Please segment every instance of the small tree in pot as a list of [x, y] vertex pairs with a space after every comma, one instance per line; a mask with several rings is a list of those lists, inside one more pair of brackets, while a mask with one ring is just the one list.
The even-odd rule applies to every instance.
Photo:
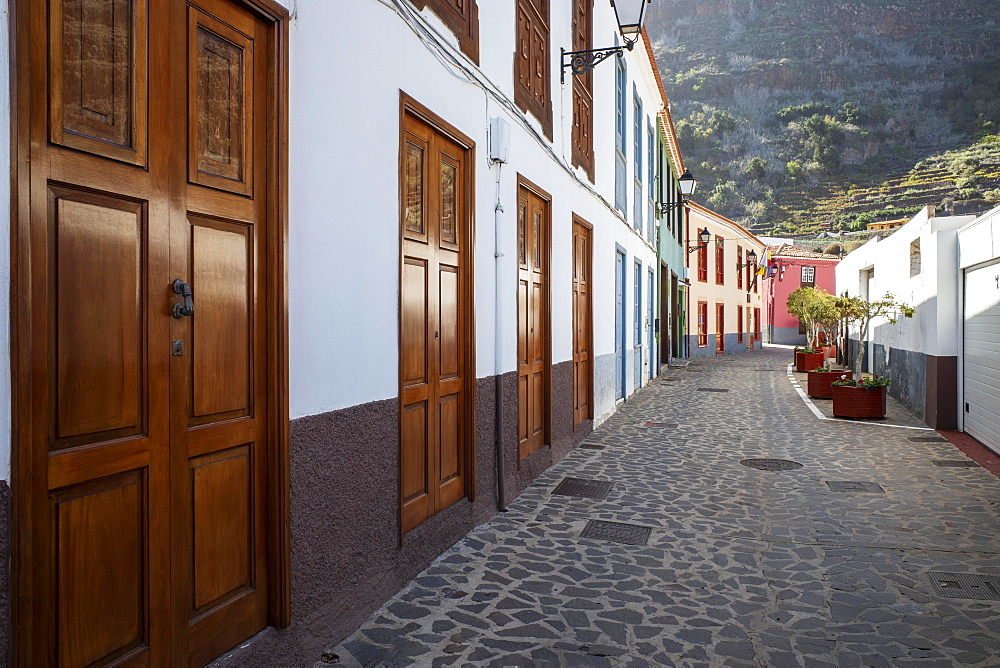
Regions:
[[829, 308], [829, 300], [833, 297], [821, 289], [813, 288], [798, 288], [789, 295], [786, 305], [790, 313], [798, 317], [807, 330], [807, 348], [796, 356], [796, 367], [798, 371], [809, 371], [823, 364], [825, 355], [821, 351], [817, 350], [818, 344], [821, 317]]
[[888, 291], [881, 300], [871, 301], [854, 297], [840, 297], [843, 318], [849, 323], [857, 323], [859, 330], [859, 350], [852, 363], [853, 380], [860, 383], [862, 377], [860, 369], [864, 358], [865, 350], [863, 343], [868, 337], [871, 324], [874, 319], [884, 317], [892, 324], [896, 323], [899, 315], [911, 319], [916, 309], [898, 300]]
[[[863, 377], [860, 370], [865, 350], [863, 344], [852, 362], [852, 375], [845, 374], [832, 383], [833, 412], [835, 416], [855, 418], [884, 418], [886, 409], [885, 394], [890, 379], [874, 375], [870, 378]], [[894, 324], [899, 315], [909, 318], [914, 314], [914, 308], [896, 299], [891, 293], [887, 293], [881, 300], [873, 301], [849, 297], [843, 304], [845, 320], [849, 323], [856, 323], [859, 328], [859, 340], [862, 344], [869, 334], [871, 323], [875, 318], [884, 317]]]

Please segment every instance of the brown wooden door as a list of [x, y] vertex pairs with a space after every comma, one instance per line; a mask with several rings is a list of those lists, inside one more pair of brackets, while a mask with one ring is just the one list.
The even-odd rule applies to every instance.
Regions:
[[401, 478], [402, 532], [406, 531], [465, 496], [466, 430], [468, 417], [466, 389], [466, 356], [470, 354], [466, 307], [468, 291], [464, 248], [469, 234], [467, 204], [467, 158], [465, 149], [417, 118], [405, 114], [401, 156], [402, 242], [400, 349], [401, 423]]
[[574, 426], [591, 417], [591, 396], [592, 370], [591, 361], [592, 315], [590, 279], [592, 258], [591, 229], [574, 219], [573, 228], [573, 375], [574, 399]]
[[716, 354], [725, 354], [725, 309], [723, 304], [716, 304]]
[[[19, 553], [23, 607], [19, 608], [22, 656], [47, 665], [202, 665], [262, 629], [267, 623], [268, 404], [265, 392], [265, 309], [270, 195], [265, 150], [271, 104], [269, 25], [230, 0], [50, 0], [49, 13], [30, 11], [27, 80], [31, 115], [28, 245], [20, 246], [31, 264], [30, 289], [20, 311], [28, 313], [31, 396], [26, 398], [24, 465], [33, 471], [22, 502], [30, 505], [31, 545]], [[186, 300], [172, 288], [178, 279], [193, 289], [193, 313], [174, 313]]]
[[518, 233], [518, 424], [519, 456], [524, 458], [548, 443], [549, 376], [547, 274], [549, 214], [548, 202], [535, 190], [522, 183], [519, 188], [517, 221]]

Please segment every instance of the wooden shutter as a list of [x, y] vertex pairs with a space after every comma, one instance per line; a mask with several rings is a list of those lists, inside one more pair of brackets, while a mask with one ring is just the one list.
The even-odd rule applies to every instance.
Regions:
[[458, 38], [460, 49], [475, 63], [479, 64], [478, 13], [477, 0], [413, 0], [414, 5], [419, 9], [428, 7], [437, 14]]
[[715, 241], [715, 245], [716, 283], [720, 285], [724, 284], [725, 275], [724, 268], [724, 241], [722, 236], [716, 236]]
[[552, 119], [550, 95], [549, 34], [549, 0], [516, 0], [517, 15], [516, 36], [516, 51], [514, 55], [514, 70], [515, 102], [523, 111], [533, 113], [541, 123], [546, 136], [551, 140], [552, 136]]
[[701, 282], [707, 282], [708, 269], [707, 268], [707, 260], [708, 256], [707, 245], [699, 245], [698, 254], [698, 280]]
[[[743, 286], [743, 275], [742, 270], [743, 268], [739, 265], [743, 265], [743, 250], [741, 246], [737, 246], [737, 288], [742, 290]], [[749, 267], [746, 268], [749, 278]]]
[[[593, 141], [592, 135], [593, 125], [593, 79], [591, 71], [581, 75], [573, 75], [573, 110], [572, 165], [584, 168], [592, 182], [594, 181]], [[573, 0], [572, 30], [574, 51], [587, 50], [592, 49], [592, 14], [593, 0]]]

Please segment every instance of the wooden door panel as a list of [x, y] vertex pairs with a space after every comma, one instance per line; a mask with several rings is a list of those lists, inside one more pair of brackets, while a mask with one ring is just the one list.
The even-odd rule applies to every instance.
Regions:
[[142, 293], [145, 264], [146, 208], [144, 203], [53, 186], [49, 200], [50, 232], [55, 251], [50, 280], [55, 284], [53, 311], [55, 315], [54, 354], [57, 361], [50, 387], [54, 389], [54, 449], [141, 434], [144, 430], [145, 402], [142, 365], [145, 358], [145, 338], [142, 325], [145, 305]]
[[191, 522], [193, 533], [193, 577], [190, 613], [192, 617], [253, 586], [253, 547], [251, 541], [253, 533], [252, 445], [248, 444], [190, 460]]
[[401, 430], [402, 484], [402, 496], [404, 508], [429, 494], [428, 483], [428, 450], [426, 445], [428, 438], [427, 401], [416, 401], [403, 408]]
[[[251, 194], [253, 189], [253, 81], [254, 45], [251, 37], [195, 7], [189, 7], [188, 82], [189, 180], [193, 183], [241, 194]], [[253, 33], [252, 18], [247, 25], [240, 26], [247, 32]]]
[[191, 283], [194, 288], [196, 309], [193, 318], [193, 338], [191, 348], [192, 372], [192, 424], [252, 414], [252, 394], [250, 352], [253, 348], [250, 301], [253, 293], [253, 254], [252, 231], [247, 225], [188, 217], [191, 224]]
[[529, 364], [529, 355], [528, 348], [530, 340], [529, 334], [530, 328], [530, 318], [528, 312], [530, 306], [529, 289], [527, 280], [519, 280], [518, 291], [518, 363], [523, 366]]
[[401, 294], [401, 326], [406, 335], [401, 338], [401, 379], [404, 388], [428, 382], [427, 343], [427, 327], [430, 317], [427, 299], [428, 290], [427, 277], [427, 261], [419, 258], [408, 257], [404, 259]]
[[147, 493], [143, 471], [132, 472], [60, 490], [51, 494], [55, 564], [58, 586], [56, 598], [59, 635], [58, 660], [59, 666], [81, 666], [118, 660], [129, 654], [141, 654], [147, 649], [149, 614], [146, 595], [148, 583], [146, 534], [147, 518]]
[[439, 419], [438, 431], [440, 443], [440, 455], [438, 463], [438, 478], [442, 486], [461, 475], [461, 454], [460, 445], [461, 441], [460, 418], [460, 396], [456, 394], [441, 398], [438, 411]]
[[460, 376], [461, 370], [462, 352], [460, 346], [460, 334], [461, 330], [460, 307], [461, 298], [459, 272], [457, 267], [449, 266], [441, 266], [439, 271], [438, 286], [438, 330], [440, 338], [438, 348], [438, 374], [439, 382]]
[[146, 165], [147, 0], [50, 0], [49, 33], [50, 105], [49, 109], [50, 137], [54, 143], [85, 151], [92, 154], [138, 165]]

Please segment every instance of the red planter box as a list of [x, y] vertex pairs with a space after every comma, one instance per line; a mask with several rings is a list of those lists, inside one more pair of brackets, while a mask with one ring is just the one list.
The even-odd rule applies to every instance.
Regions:
[[810, 397], [825, 399], [832, 399], [832, 387], [831, 383], [836, 380], [846, 372], [840, 371], [830, 371], [826, 372], [810, 371], [807, 374], [807, 392]]
[[886, 407], [886, 388], [868, 390], [849, 386], [831, 386], [834, 417], [877, 419], [885, 417]]
[[823, 352], [809, 353], [800, 352], [796, 354], [796, 370], [800, 372], [812, 371], [819, 367], [823, 366], [825, 360]]

